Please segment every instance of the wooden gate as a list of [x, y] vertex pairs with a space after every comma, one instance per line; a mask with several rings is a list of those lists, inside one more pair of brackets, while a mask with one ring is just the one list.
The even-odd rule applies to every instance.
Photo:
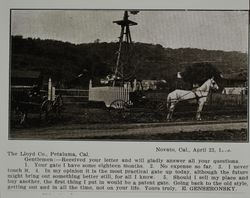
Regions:
[[122, 100], [127, 103], [130, 103], [129, 93], [133, 90], [132, 89], [130, 86], [124, 87], [113, 87], [109, 86], [101, 87], [94, 87], [92, 86], [92, 82], [90, 79], [89, 88], [89, 101], [102, 101], [105, 103], [106, 107], [110, 107], [110, 105], [113, 101], [118, 100]]

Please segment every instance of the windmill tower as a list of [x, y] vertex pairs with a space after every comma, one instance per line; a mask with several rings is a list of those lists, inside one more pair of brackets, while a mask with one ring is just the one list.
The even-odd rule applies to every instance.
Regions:
[[[122, 63], [121, 65], [122, 48], [125, 48], [125, 52], [128, 52], [128, 50], [131, 44], [132, 44], [132, 40], [130, 30], [130, 26], [138, 25], [137, 24], [137, 23], [128, 19], [129, 18], [128, 11], [124, 11], [124, 15], [122, 20], [114, 21], [112, 22], [114, 23], [120, 26], [121, 26], [121, 30], [119, 38], [119, 46], [117, 54], [116, 64], [115, 66], [114, 77], [113, 86], [115, 86], [115, 82], [117, 79], [121, 79], [122, 83], [124, 83], [124, 67]], [[131, 14], [136, 14], [140, 11], [130, 11]]]

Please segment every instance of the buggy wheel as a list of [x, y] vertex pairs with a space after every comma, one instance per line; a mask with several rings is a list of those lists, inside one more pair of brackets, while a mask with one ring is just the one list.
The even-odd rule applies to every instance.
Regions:
[[25, 112], [20, 112], [17, 114], [18, 118], [18, 124], [22, 126], [26, 126], [27, 122], [27, 113]]
[[25, 124], [27, 120], [27, 113], [23, 112], [21, 112], [20, 115], [20, 123], [21, 125], [25, 125]]
[[62, 114], [63, 106], [63, 100], [61, 96], [59, 94], [59, 97], [58, 95], [52, 105], [52, 108], [56, 115], [56, 117], [60, 119], [62, 115], [61, 112]]
[[27, 112], [26, 112], [22, 110], [21, 111], [18, 105], [16, 108], [15, 106], [14, 115], [14, 120], [16, 120], [17, 125], [25, 126], [27, 122]]
[[42, 122], [43, 121], [47, 121], [48, 119], [48, 112], [44, 110], [41, 110], [40, 113], [40, 121]]
[[167, 106], [166, 102], [160, 101], [159, 101], [156, 106], [156, 112], [161, 118], [165, 118], [167, 113]]
[[156, 108], [157, 112], [163, 112], [167, 110], [167, 107], [165, 102], [161, 101], [157, 103]]
[[119, 99], [114, 101], [110, 104], [110, 108], [113, 109], [122, 110], [128, 108], [128, 103], [123, 100]]
[[129, 111], [129, 104], [123, 100], [119, 99], [114, 101], [110, 104], [110, 112], [112, 117], [116, 119], [118, 118], [119, 119], [124, 119], [128, 117]]
[[40, 110], [40, 121], [45, 121], [43, 120], [48, 121], [49, 119], [49, 113], [52, 109], [52, 106], [51, 101], [47, 100], [45, 100], [42, 104]]

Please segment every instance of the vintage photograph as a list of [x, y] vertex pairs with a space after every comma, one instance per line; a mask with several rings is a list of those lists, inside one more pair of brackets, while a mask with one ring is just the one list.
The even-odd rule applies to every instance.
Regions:
[[9, 77], [10, 81], [9, 106], [9, 140], [63, 140], [136, 141], [239, 142], [248, 142], [248, 75], [249, 11], [239, 10], [58, 10], [37, 10], [11, 9], [10, 14], [10, 56]]

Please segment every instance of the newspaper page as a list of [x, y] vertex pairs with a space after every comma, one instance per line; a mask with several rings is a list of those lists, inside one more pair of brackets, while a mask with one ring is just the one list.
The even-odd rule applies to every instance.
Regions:
[[208, 0], [128, 1], [102, 0], [86, 1], [21, 1], [1, 1], [0, 19], [1, 23], [1, 70], [0, 74], [1, 82], [1, 120], [1, 183], [0, 198], [57, 197], [198, 197], [224, 197], [243, 198], [249, 197], [249, 136], [248, 123], [249, 13], [249, 2], [245, 0]]

